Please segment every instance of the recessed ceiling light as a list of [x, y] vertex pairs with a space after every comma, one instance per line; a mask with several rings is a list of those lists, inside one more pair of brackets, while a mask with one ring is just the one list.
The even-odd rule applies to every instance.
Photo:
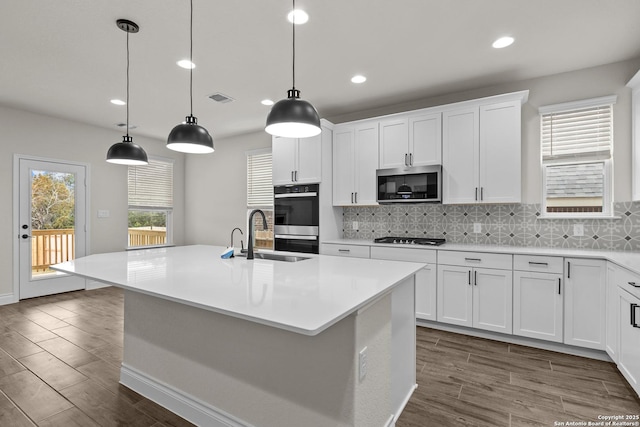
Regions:
[[270, 106], [274, 104], [274, 101], [273, 101], [269, 99], [265, 99], [261, 101], [261, 104], [266, 106]]
[[119, 99], [112, 99], [110, 102], [113, 104], [120, 106], [125, 105], [126, 105], [126, 102]]
[[509, 46], [514, 42], [514, 38], [512, 37], [506, 36], [498, 39], [493, 42], [492, 47], [497, 49], [502, 48]]
[[[309, 18], [309, 15], [304, 11], [299, 9], [295, 9], [290, 12], [287, 16], [288, 21], [297, 24], [303, 24], [307, 22]], [[295, 16], [295, 23], [294, 20], [294, 14]]]
[[178, 61], [177, 60], [177, 65], [183, 68], [187, 69], [191, 69], [195, 68], [195, 64], [192, 62], [186, 59]]
[[358, 84], [363, 83], [368, 79], [365, 76], [361, 75], [355, 75], [351, 78], [351, 82]]

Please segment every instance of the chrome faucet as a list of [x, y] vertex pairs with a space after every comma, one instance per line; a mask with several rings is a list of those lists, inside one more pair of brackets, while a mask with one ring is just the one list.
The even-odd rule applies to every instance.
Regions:
[[247, 258], [249, 260], [254, 259], [253, 240], [253, 231], [252, 223], [254, 215], [258, 213], [262, 216], [263, 222], [263, 229], [266, 230], [268, 229], [266, 217], [263, 211], [259, 209], [255, 209], [250, 213], [248, 221], [248, 229], [249, 227]]
[[[239, 231], [242, 236], [243, 234], [243, 233], [241, 229], [237, 227], [233, 229], [231, 233], [231, 242], [230, 247], [233, 248], [234, 246], [233, 239], [234, 233], [237, 229]], [[241, 253], [245, 252], [244, 251], [244, 248], [242, 239], [240, 240], [241, 244]], [[230, 257], [234, 257], [233, 253]]]

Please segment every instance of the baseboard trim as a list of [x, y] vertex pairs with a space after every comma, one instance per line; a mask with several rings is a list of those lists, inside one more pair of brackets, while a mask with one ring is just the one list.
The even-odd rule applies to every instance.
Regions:
[[121, 366], [120, 383], [198, 426], [219, 427], [255, 427], [221, 410], [141, 372], [123, 363]]
[[92, 290], [109, 287], [113, 285], [107, 283], [94, 280], [87, 280], [86, 285], [86, 290]]
[[591, 349], [572, 346], [560, 343], [539, 340], [531, 338], [503, 334], [471, 328], [418, 319], [416, 325], [420, 326], [473, 336], [488, 339], [537, 348], [551, 351], [585, 357], [614, 363], [605, 351]]
[[400, 416], [403, 412], [414, 392], [418, 387], [418, 383], [409, 388], [410, 389], [402, 403], [397, 409], [395, 413], [392, 418], [393, 418], [391, 423], [390, 425], [388, 420], [386, 426], [395, 426], [395, 424]]
[[16, 303], [19, 301], [18, 297], [12, 293], [1, 295], [0, 296], [0, 305], [4, 305]]

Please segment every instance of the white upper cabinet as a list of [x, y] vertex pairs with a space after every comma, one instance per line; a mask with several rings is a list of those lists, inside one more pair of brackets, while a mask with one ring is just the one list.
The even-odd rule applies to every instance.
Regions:
[[443, 204], [476, 203], [521, 203], [521, 106], [528, 98], [528, 90], [450, 106], [443, 112], [442, 123]]
[[295, 138], [273, 137], [272, 139], [273, 185], [279, 185], [298, 184], [317, 183], [321, 182], [321, 169], [322, 139], [320, 135], [308, 138]]
[[441, 122], [441, 113], [429, 113], [431, 114], [408, 115], [380, 120], [379, 166], [381, 169], [394, 168], [404, 168], [413, 166], [434, 165], [441, 165], [441, 147], [442, 143]]
[[632, 89], [632, 164], [632, 200], [636, 201], [640, 200], [640, 70], [634, 76], [626, 85]]
[[334, 128], [333, 147], [333, 205], [337, 206], [360, 205], [376, 205], [376, 171], [378, 163], [378, 121], [373, 122], [361, 122], [356, 124], [338, 125]]

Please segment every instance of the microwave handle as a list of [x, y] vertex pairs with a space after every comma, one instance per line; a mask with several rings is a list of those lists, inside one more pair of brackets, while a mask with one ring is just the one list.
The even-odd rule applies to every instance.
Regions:
[[278, 239], [300, 240], [312, 240], [314, 241], [318, 239], [318, 236], [300, 235], [288, 235], [284, 234], [280, 235], [281, 234], [276, 234], [274, 237]]

